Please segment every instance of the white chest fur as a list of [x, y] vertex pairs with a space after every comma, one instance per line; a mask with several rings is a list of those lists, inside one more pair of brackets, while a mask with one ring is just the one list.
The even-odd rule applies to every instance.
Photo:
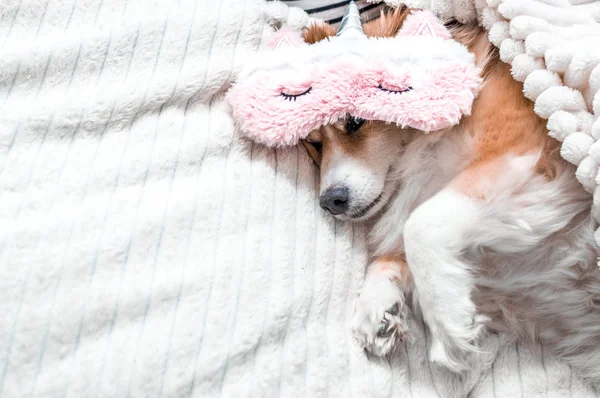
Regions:
[[398, 191], [393, 197], [374, 225], [369, 236], [371, 251], [374, 255], [387, 255], [391, 253], [400, 253], [404, 252], [403, 237], [404, 224], [414, 209], [443, 188], [472, 161], [473, 153], [473, 139], [458, 127], [449, 131], [420, 136], [409, 144], [393, 166], [387, 184]]

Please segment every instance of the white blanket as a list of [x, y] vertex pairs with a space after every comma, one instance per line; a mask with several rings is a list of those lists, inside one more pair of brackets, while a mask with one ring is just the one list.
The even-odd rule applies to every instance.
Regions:
[[302, 150], [273, 151], [238, 138], [222, 97], [237, 70], [275, 24], [285, 21], [294, 26], [306, 25], [307, 18], [301, 11], [253, 0], [194, 1], [190, 0], [3, 0], [0, 5], [0, 397], [214, 397], [270, 396], [439, 397], [462, 396], [472, 388], [476, 397], [597, 396], [568, 368], [540, 350], [508, 344], [491, 364], [499, 339], [488, 340], [490, 364], [484, 364], [464, 383], [426, 361], [427, 338], [423, 334], [390, 360], [369, 360], [351, 340], [349, 322], [366, 263], [364, 230], [334, 221], [319, 209], [316, 198], [317, 171]]

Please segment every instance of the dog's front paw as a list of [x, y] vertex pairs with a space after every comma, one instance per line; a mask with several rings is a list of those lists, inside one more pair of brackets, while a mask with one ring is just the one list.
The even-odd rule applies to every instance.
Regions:
[[409, 338], [410, 311], [406, 304], [403, 292], [391, 281], [387, 277], [371, 277], [366, 280], [356, 304], [353, 325], [353, 332], [356, 339], [365, 350], [377, 356], [384, 356], [391, 352], [399, 343]]

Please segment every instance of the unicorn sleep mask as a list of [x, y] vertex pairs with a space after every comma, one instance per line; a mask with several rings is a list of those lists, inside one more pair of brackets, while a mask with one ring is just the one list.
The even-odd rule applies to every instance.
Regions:
[[356, 4], [350, 3], [342, 22], [337, 36], [309, 45], [304, 42], [299, 32], [282, 30], [276, 35], [269, 51], [257, 53], [252, 61], [244, 67], [228, 95], [235, 121], [243, 134], [260, 143], [270, 146], [294, 145], [321, 126], [333, 123], [349, 115], [367, 120], [378, 120], [428, 132], [447, 128], [457, 124], [463, 116], [469, 114], [481, 81], [473, 56], [465, 47], [452, 39], [448, 30], [428, 11], [416, 11], [408, 17], [395, 38], [374, 38], [365, 36]]

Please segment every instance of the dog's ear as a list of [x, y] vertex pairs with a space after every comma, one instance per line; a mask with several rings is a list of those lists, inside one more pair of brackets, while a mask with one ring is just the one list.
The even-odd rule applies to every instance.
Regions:
[[406, 18], [397, 36], [426, 36], [447, 39], [453, 38], [448, 30], [431, 12], [419, 10], [414, 12]]
[[309, 142], [305, 140], [301, 140], [301, 142], [304, 147], [316, 166], [320, 168], [322, 154], [320, 150], [316, 145], [321, 145], [320, 143], [318, 144]]
[[379, 18], [377, 18], [363, 24], [364, 31], [368, 37], [393, 37], [397, 35], [406, 18], [414, 11], [408, 8], [404, 5], [392, 10], [387, 9], [382, 12]]
[[337, 30], [330, 25], [325, 23], [315, 23], [308, 27], [304, 28], [302, 35], [305, 42], [309, 44], [313, 44], [329, 37], [335, 36]]

